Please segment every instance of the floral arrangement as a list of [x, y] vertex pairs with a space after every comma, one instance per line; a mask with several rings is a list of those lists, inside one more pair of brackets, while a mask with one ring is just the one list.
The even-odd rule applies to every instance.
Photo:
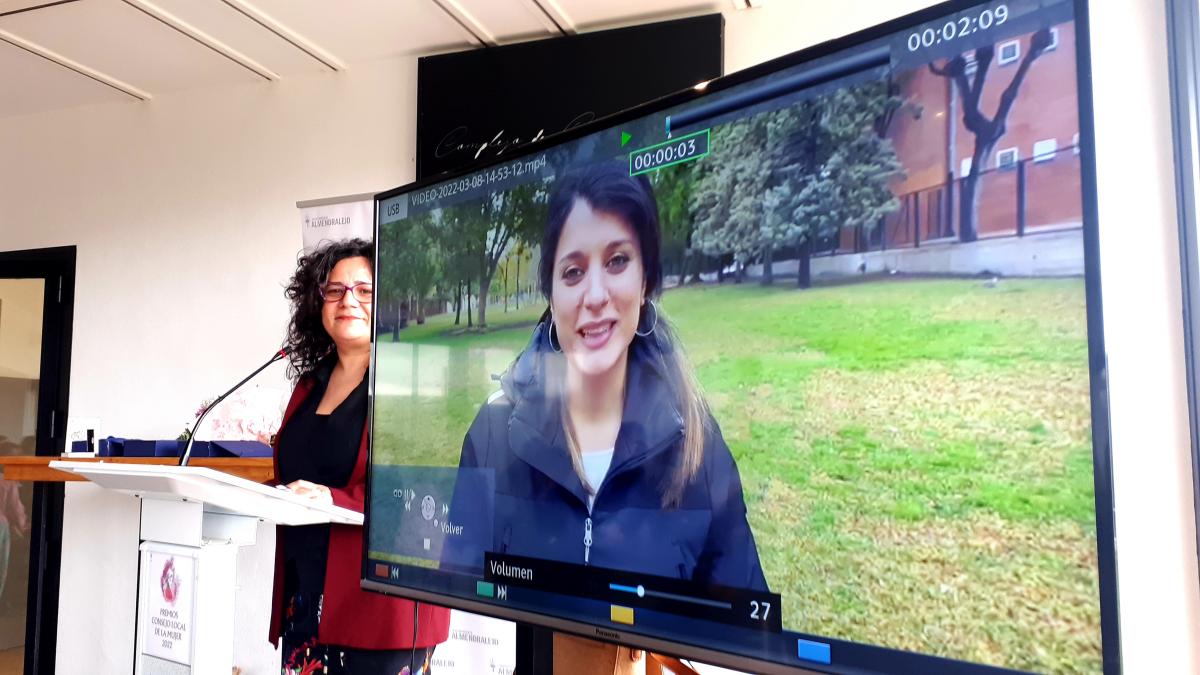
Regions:
[[[269, 444], [281, 424], [287, 398], [286, 391], [256, 385], [239, 390], [221, 402], [204, 420], [197, 432], [198, 438], [208, 440], [257, 440]], [[195, 413], [195, 418], [199, 418], [213, 403], [214, 399], [205, 399]], [[187, 440], [189, 431], [185, 429], [178, 440]]]

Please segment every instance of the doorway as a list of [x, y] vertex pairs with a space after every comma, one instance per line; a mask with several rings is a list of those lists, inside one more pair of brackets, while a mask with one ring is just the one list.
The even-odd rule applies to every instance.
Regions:
[[[76, 250], [72, 247], [0, 252], [0, 454], [57, 456], [65, 449]], [[0, 480], [0, 675], [54, 672], [63, 503], [62, 483], [22, 483]]]

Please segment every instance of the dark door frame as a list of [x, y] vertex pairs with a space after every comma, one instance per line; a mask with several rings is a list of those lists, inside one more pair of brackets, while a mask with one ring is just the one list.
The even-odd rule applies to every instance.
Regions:
[[[1200, 14], [1193, 0], [1165, 0], [1166, 7], [1169, 68], [1172, 114], [1175, 176], [1183, 307], [1183, 325], [1193, 474], [1194, 506], [1200, 524], [1200, 247], [1198, 223], [1200, 204], [1200, 81]], [[1197, 528], [1196, 550], [1200, 553], [1200, 527]]]
[[[45, 289], [37, 420], [36, 455], [59, 456], [65, 448], [69, 393], [76, 254], [74, 246], [15, 251], [0, 251], [0, 278], [45, 278]], [[64, 483], [39, 482], [34, 485], [24, 669], [26, 675], [54, 672], [58, 618], [59, 581], [61, 566]]]

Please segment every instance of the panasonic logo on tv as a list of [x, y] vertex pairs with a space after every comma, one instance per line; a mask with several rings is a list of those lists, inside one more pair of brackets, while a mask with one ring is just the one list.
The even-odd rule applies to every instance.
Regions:
[[606, 638], [613, 640], [619, 640], [621, 635], [615, 632], [597, 628], [596, 627], [595, 632], [598, 636]]

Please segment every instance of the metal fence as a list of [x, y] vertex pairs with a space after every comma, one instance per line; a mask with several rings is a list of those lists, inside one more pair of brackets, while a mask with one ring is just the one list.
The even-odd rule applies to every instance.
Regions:
[[[976, 237], [980, 239], [1010, 236], [1021, 237], [1037, 231], [1079, 228], [1082, 222], [1081, 172], [1077, 146], [1068, 146], [1022, 159], [1011, 159], [1011, 154], [998, 166], [981, 172], [975, 177], [978, 207], [975, 217]], [[897, 196], [897, 208], [872, 227], [848, 227], [833, 235], [814, 240], [814, 255], [834, 255], [919, 247], [933, 242], [942, 243], [962, 240], [962, 203], [964, 187], [970, 178], [949, 176], [946, 182]]]

